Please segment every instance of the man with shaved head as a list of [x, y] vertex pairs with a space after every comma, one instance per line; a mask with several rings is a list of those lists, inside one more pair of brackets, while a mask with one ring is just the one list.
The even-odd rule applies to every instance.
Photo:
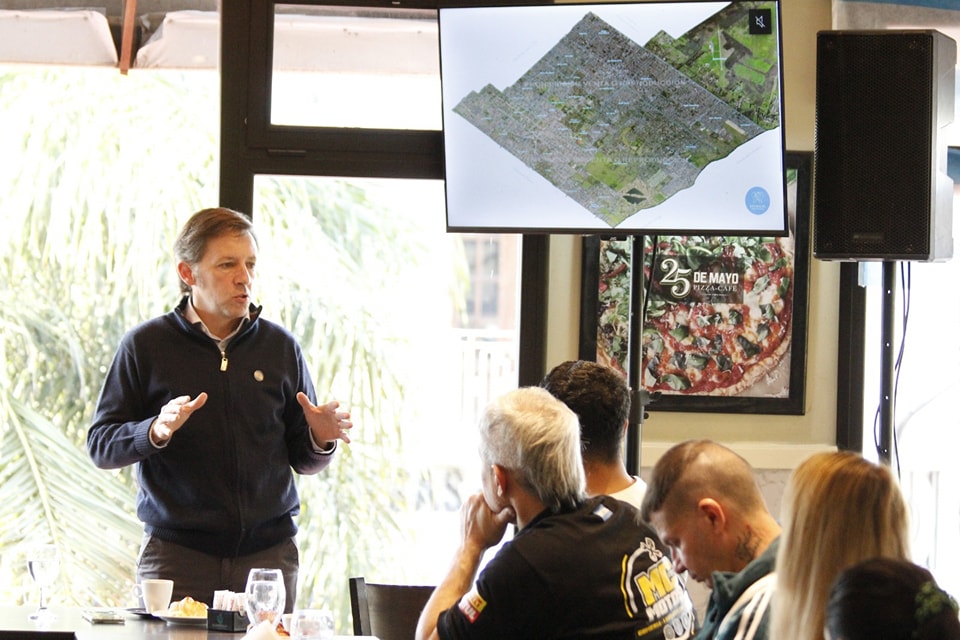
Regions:
[[691, 440], [674, 446], [659, 459], [653, 469], [641, 509], [643, 519], [651, 524], [670, 551], [677, 572], [687, 571], [692, 578], [709, 586], [712, 591], [698, 639], [754, 638], [760, 640], [767, 638], [767, 608], [772, 590], [772, 576], [781, 529], [774, 517], [769, 513], [750, 465], [740, 456], [728, 448], [710, 440]]

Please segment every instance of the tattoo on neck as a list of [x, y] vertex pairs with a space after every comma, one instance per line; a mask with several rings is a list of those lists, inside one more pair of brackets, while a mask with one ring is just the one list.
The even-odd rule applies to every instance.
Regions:
[[760, 539], [749, 527], [743, 534], [737, 544], [735, 551], [737, 558], [745, 562], [749, 562], [756, 558], [760, 543]]

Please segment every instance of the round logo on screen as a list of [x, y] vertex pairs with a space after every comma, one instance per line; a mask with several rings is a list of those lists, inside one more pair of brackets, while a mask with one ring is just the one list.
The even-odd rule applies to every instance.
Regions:
[[752, 213], [756, 215], [760, 215], [764, 213], [769, 209], [771, 202], [770, 196], [766, 189], [759, 187], [753, 187], [747, 191], [745, 198], [745, 204], [747, 209]]

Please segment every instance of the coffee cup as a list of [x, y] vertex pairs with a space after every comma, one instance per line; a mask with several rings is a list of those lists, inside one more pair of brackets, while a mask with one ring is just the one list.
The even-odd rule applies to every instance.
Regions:
[[174, 584], [172, 580], [166, 579], [142, 579], [139, 584], [134, 585], [134, 592], [142, 601], [144, 609], [148, 613], [160, 612], [168, 609], [171, 601]]

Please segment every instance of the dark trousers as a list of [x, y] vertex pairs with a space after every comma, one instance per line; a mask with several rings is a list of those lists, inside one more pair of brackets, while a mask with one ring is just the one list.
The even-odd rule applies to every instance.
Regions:
[[241, 593], [245, 590], [247, 576], [251, 568], [279, 568], [283, 573], [286, 591], [285, 613], [292, 612], [296, 601], [299, 560], [299, 550], [293, 538], [273, 547], [256, 553], [234, 558], [224, 558], [203, 553], [144, 534], [137, 565], [137, 582], [144, 578], [172, 579], [174, 583], [172, 600], [176, 601], [188, 596], [211, 606], [215, 590], [228, 590]]

